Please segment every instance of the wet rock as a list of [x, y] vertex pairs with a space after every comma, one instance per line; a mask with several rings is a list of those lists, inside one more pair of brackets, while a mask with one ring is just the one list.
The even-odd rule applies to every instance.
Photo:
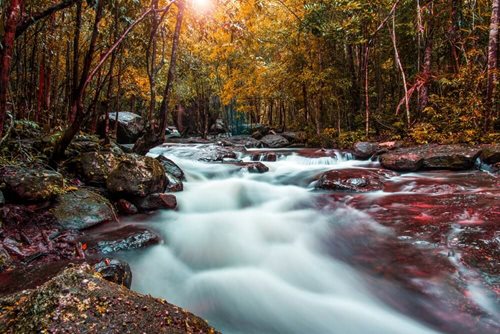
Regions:
[[181, 168], [171, 160], [161, 155], [156, 158], [163, 166], [166, 172], [167, 177], [169, 182], [168, 181], [167, 190], [169, 192], [178, 192], [183, 190], [183, 182], [181, 182], [185, 180], [185, 175]]
[[[117, 137], [117, 142], [120, 144], [134, 144], [141, 135], [144, 130], [144, 123], [142, 117], [136, 114], [129, 112], [118, 112]], [[116, 112], [110, 112], [109, 115], [110, 128], [114, 128], [116, 120]]]
[[358, 142], [354, 144], [354, 156], [358, 159], [365, 160], [369, 159], [377, 153], [380, 149], [380, 147], [378, 143], [365, 142]]
[[82, 237], [81, 242], [86, 245], [88, 254], [93, 254], [97, 253], [104, 254], [108, 254], [123, 251], [142, 248], [159, 243], [161, 239], [157, 234], [145, 228], [130, 225], [117, 229], [104, 232], [97, 232], [88, 234]]
[[151, 194], [146, 197], [134, 200], [135, 205], [142, 211], [150, 211], [163, 209], [170, 210], [174, 210], [177, 206], [177, 201], [175, 196], [170, 194], [160, 193]]
[[340, 170], [332, 170], [325, 173], [321, 174], [316, 185], [316, 188], [321, 189], [338, 191], [367, 192], [382, 190], [384, 186], [384, 182], [390, 177], [398, 174], [376, 169], [342, 169]]
[[135, 205], [128, 201], [124, 199], [119, 199], [119, 200], [115, 202], [115, 206], [120, 213], [126, 215], [133, 215], [138, 213], [138, 209]]
[[65, 193], [58, 198], [57, 203], [52, 212], [61, 227], [67, 229], [82, 230], [99, 224], [116, 220], [116, 215], [112, 206], [107, 199], [95, 193], [85, 189], [81, 189], [79, 190]]
[[129, 197], [145, 197], [150, 194], [155, 193], [164, 192], [167, 186], [168, 181], [162, 164], [157, 160], [153, 158], [130, 154], [123, 157], [115, 169], [110, 173], [106, 182], [107, 189], [114, 195]]
[[184, 310], [165, 301], [136, 293], [100, 278], [88, 264], [66, 269], [46, 283], [36, 289], [23, 291], [0, 299], [0, 333], [33, 333], [38, 332], [85, 333], [189, 333], [217, 333], [204, 320]]
[[71, 162], [69, 166], [73, 166], [83, 181], [89, 185], [105, 185], [107, 178], [111, 172], [117, 165], [119, 161], [115, 154], [108, 152], [88, 152], [82, 154]]
[[252, 161], [256, 162], [261, 161], [271, 162], [275, 162], [277, 161], [277, 157], [276, 153], [272, 152], [268, 153], [257, 153], [252, 155]]
[[271, 148], [281, 148], [286, 147], [290, 145], [290, 143], [287, 139], [282, 136], [278, 135], [267, 135], [262, 138], [261, 141], [264, 145], [265, 146]]
[[7, 195], [23, 201], [42, 201], [51, 199], [62, 191], [64, 186], [64, 181], [62, 175], [54, 171], [41, 169], [31, 169], [16, 167], [5, 167], [0, 170], [0, 181], [5, 183], [5, 188]]
[[233, 149], [224, 147], [216, 146], [208, 146], [201, 149], [199, 153], [198, 152], [199, 156], [198, 160], [210, 162], [221, 162], [225, 159], [236, 159], [237, 155]]
[[102, 278], [110, 282], [130, 288], [132, 281], [132, 272], [129, 264], [123, 261], [115, 259], [107, 259], [107, 258], [93, 265], [94, 270], [101, 275]]
[[495, 165], [495, 164], [500, 162], [500, 144], [494, 144], [492, 145], [485, 145], [481, 147], [482, 149], [480, 156], [481, 162], [491, 165]]
[[461, 145], [425, 145], [416, 147], [402, 149], [398, 149], [382, 155], [380, 160], [383, 167], [393, 170], [400, 171], [436, 170], [440, 169], [445, 170], [467, 170], [473, 167], [476, 159], [482, 151], [478, 148]]
[[165, 174], [167, 178], [167, 191], [171, 192], [182, 191], [183, 189], [183, 183], [186, 179], [184, 172], [177, 164], [171, 160], [162, 156], [157, 158], [160, 162], [165, 170]]
[[249, 173], [260, 174], [261, 174], [265, 173], [269, 171], [269, 168], [267, 166], [260, 162], [238, 162], [234, 163], [231, 163], [236, 166], [242, 167], [242, 169], [246, 169]]

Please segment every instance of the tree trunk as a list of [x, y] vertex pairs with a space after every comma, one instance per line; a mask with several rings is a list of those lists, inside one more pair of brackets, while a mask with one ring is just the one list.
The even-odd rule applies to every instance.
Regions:
[[97, 6], [92, 33], [88, 51], [87, 52], [84, 61], [81, 77], [77, 89], [72, 99], [71, 106], [71, 115], [75, 116], [70, 126], [66, 129], [61, 137], [55, 145], [51, 161], [54, 162], [59, 160], [64, 156], [64, 152], [80, 129], [85, 120], [84, 105], [84, 94], [86, 85], [88, 81], [89, 75], [91, 69], [92, 61], [99, 33], [99, 22], [101, 21], [103, 14], [104, 1], [99, 1]]
[[9, 82], [10, 71], [15, 39], [16, 28], [20, 18], [20, 11], [22, 3], [22, 0], [12, 0], [6, 11], [6, 20], [4, 26], [4, 36], [1, 44], [3, 48], [0, 55], [0, 130], [0, 139], [3, 135], [3, 131], [7, 108], [7, 94]]
[[487, 83], [486, 106], [486, 110], [484, 126], [484, 130], [489, 130], [491, 126], [491, 122], [492, 114], [498, 112], [498, 103], [495, 99], [498, 82], [498, 46], [499, 40], [500, 4], [500, 0], [493, 0], [489, 37], [488, 54], [488, 74]]

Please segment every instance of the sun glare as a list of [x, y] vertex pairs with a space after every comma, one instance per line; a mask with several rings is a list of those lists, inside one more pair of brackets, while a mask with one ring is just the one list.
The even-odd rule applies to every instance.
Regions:
[[190, 0], [192, 1], [192, 5], [195, 9], [197, 11], [201, 13], [203, 13], [207, 12], [211, 9], [212, 5], [212, 0]]

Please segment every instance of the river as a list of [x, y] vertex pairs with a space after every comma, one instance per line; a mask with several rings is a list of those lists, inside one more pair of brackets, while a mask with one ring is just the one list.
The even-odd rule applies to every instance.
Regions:
[[[137, 223], [146, 224], [161, 235], [164, 242], [157, 246], [125, 255], [134, 273], [133, 290], [164, 298], [207, 319], [211, 325], [224, 333], [409, 333], [495, 333], [500, 330], [498, 291], [495, 295], [495, 275], [484, 276], [479, 270], [461, 262], [461, 248], [453, 244], [465, 228], [491, 225], [493, 217], [483, 209], [498, 205], [498, 178], [484, 172], [435, 172], [394, 176], [385, 190], [365, 194], [324, 192], [313, 189], [317, 174], [333, 169], [378, 167], [378, 163], [351, 160], [349, 155], [331, 151], [277, 151], [277, 162], [263, 162], [271, 169], [265, 174], [254, 174], [230, 164], [210, 163], [197, 160], [203, 145], [176, 145], [156, 148], [150, 154], [161, 154], [175, 161], [186, 173], [185, 191], [177, 194], [179, 210], [158, 212]], [[469, 211], [464, 209], [469, 200], [451, 205], [445, 210], [438, 210], [447, 199], [455, 199], [457, 194], [468, 196], [480, 195]], [[500, 235], [495, 228], [490, 241], [500, 248]], [[249, 162], [254, 151], [239, 153], [239, 159]], [[490, 279], [490, 285], [486, 285], [484, 277]]]

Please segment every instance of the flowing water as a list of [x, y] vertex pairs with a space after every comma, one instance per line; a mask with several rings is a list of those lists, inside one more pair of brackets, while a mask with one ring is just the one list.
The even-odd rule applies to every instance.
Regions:
[[[498, 294], [494, 289], [498, 276], [488, 275], [490, 286], [479, 271], [463, 264], [458, 247], [452, 247], [463, 231], [462, 220], [476, 226], [492, 224], [476, 214], [484, 211], [481, 202], [485, 206], [498, 205], [497, 179], [489, 174], [480, 172], [456, 174], [412, 174], [395, 177], [390, 182], [392, 189], [362, 195], [356, 194], [319, 192], [314, 190], [314, 178], [322, 172], [333, 169], [374, 167], [374, 163], [349, 160], [349, 156], [331, 152], [278, 152], [278, 161], [265, 163], [271, 170], [264, 174], [251, 174], [235, 165], [197, 161], [204, 146], [177, 146], [156, 148], [151, 154], [162, 154], [176, 162], [186, 173], [185, 191], [177, 194], [179, 206], [177, 211], [167, 211], [148, 216], [144, 222], [161, 235], [165, 242], [152, 248], [125, 255], [132, 267], [134, 275], [133, 289], [164, 298], [208, 320], [211, 325], [224, 333], [417, 333], [461, 332], [494, 333], [500, 330]], [[407, 201], [405, 196], [445, 196], [437, 201], [440, 206], [450, 196], [457, 193], [472, 196], [481, 193], [476, 212], [468, 212], [460, 202], [441, 212], [450, 222], [447, 229], [419, 230], [410, 225], [402, 227], [405, 221], [441, 217], [439, 213], [427, 211], [436, 201], [416, 211], [415, 201]], [[491, 241], [496, 248], [500, 245], [498, 230], [494, 229]], [[238, 157], [249, 162], [252, 152], [244, 152]]]

